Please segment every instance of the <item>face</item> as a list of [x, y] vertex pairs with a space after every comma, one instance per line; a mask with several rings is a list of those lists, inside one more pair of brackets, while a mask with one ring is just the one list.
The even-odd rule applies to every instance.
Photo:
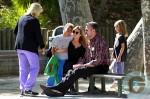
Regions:
[[90, 26], [86, 26], [85, 28], [85, 32], [87, 36], [87, 37], [92, 38], [92, 36], [93, 28]]
[[81, 33], [79, 29], [75, 29], [74, 28], [73, 33], [74, 38], [80, 38], [81, 37]]
[[115, 29], [118, 34], [120, 32], [120, 28], [119, 25], [117, 25], [116, 24]]
[[67, 36], [69, 36], [72, 32], [73, 29], [69, 27], [65, 27], [67, 28], [64, 28], [64, 34]]

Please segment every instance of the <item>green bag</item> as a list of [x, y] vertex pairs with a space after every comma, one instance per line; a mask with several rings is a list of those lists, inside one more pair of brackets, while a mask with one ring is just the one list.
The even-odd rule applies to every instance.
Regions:
[[44, 75], [49, 75], [50, 77], [54, 76], [55, 82], [57, 84], [60, 82], [58, 78], [58, 76], [57, 71], [60, 63], [58, 58], [54, 55], [52, 55], [52, 56], [48, 62], [44, 71]]

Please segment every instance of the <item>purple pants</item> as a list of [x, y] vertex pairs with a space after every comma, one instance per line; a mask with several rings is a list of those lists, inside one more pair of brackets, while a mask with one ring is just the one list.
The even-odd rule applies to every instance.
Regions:
[[22, 91], [27, 90], [32, 90], [33, 86], [34, 87], [37, 76], [39, 72], [40, 67], [39, 60], [39, 56], [35, 53], [24, 50], [21, 50], [17, 49], [17, 51], [19, 62], [19, 74], [20, 84], [20, 88]]
[[[112, 69], [114, 74], [124, 74], [124, 62], [118, 62], [115, 60], [114, 60], [111, 65], [112, 65]], [[118, 83], [117, 82], [114, 78], [114, 83]]]

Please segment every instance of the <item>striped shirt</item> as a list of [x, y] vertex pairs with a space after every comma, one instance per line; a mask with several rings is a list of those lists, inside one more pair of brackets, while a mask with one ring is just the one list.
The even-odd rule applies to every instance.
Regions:
[[84, 64], [85, 63], [89, 63], [95, 66], [102, 65], [110, 65], [110, 56], [109, 49], [108, 45], [103, 36], [96, 34], [96, 35], [93, 39], [92, 38], [88, 44], [88, 48], [87, 46], [85, 54], [83, 58], [84, 59], [81, 59], [77, 62], [82, 63]]

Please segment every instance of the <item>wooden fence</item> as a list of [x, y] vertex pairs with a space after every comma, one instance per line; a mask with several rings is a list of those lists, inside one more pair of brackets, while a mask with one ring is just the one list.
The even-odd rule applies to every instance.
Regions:
[[[5, 28], [7, 29], [0, 30], [0, 50], [14, 50], [15, 38], [15, 36], [12, 29], [11, 31], [9, 28]], [[116, 32], [113, 27], [100, 27], [100, 34], [104, 36], [105, 37], [107, 42], [108, 42], [110, 48], [114, 47], [113, 46], [114, 41], [116, 33]], [[48, 30], [44, 28], [42, 29], [41, 30], [44, 41], [44, 42], [46, 45], [48, 49], [48, 38], [50, 34], [50, 33], [46, 31]], [[131, 33], [133, 28], [129, 28], [131, 29], [128, 29], [129, 34]]]

